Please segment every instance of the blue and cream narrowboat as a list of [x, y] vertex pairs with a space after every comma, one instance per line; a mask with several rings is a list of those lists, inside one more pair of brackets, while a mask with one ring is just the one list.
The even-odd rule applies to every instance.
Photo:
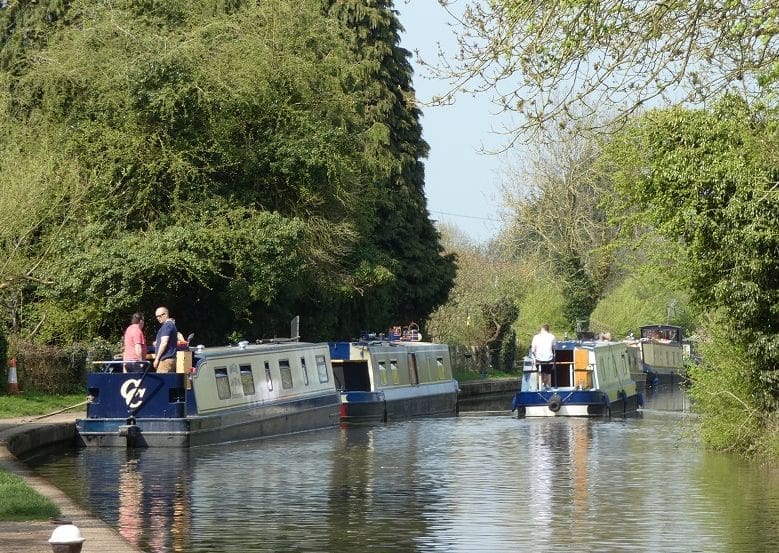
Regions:
[[184, 447], [256, 438], [316, 429], [339, 424], [340, 399], [334, 383], [328, 345], [287, 340], [253, 343], [243, 342], [233, 347], [199, 347], [178, 352], [176, 373], [137, 372], [96, 372], [88, 375], [87, 384], [90, 397], [86, 417], [76, 422], [78, 441], [84, 446], [145, 447]]
[[356, 342], [334, 342], [329, 344], [336, 384], [340, 391], [340, 420], [345, 423], [377, 422], [421, 416], [457, 414], [459, 385], [453, 377], [448, 345], [420, 341], [421, 336], [415, 332], [396, 333], [391, 331], [388, 335], [364, 335]]
[[540, 372], [531, 357], [525, 358], [521, 385], [512, 402], [512, 411], [516, 411], [519, 417], [581, 416], [599, 416], [622, 415], [634, 412], [643, 404], [643, 398], [630, 374], [630, 359], [627, 344], [621, 342], [581, 341], [564, 341], [556, 344], [551, 387], [542, 387]]

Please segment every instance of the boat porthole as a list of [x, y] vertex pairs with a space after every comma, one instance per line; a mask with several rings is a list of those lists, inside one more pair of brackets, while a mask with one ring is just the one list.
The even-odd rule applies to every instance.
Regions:
[[550, 399], [547, 405], [550, 411], [555, 412], [555, 413], [559, 411], [562, 405], [562, 401], [559, 395], [554, 394]]

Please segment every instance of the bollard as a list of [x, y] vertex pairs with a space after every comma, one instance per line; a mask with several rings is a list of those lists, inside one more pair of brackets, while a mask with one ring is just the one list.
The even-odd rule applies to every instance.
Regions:
[[49, 540], [54, 553], [80, 553], [84, 540], [78, 527], [72, 524], [67, 524], [56, 527]]
[[14, 394], [18, 394], [19, 392], [17, 377], [16, 357], [10, 359], [8, 371], [8, 385], [7, 392], [9, 395]]

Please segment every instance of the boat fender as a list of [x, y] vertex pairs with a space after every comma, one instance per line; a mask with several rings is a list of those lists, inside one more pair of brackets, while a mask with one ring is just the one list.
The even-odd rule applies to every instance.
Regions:
[[517, 408], [519, 403], [518, 399], [519, 398], [515, 395], [512, 401], [512, 406], [511, 411], [514, 412]]
[[562, 406], [562, 400], [559, 395], [555, 393], [549, 400], [547, 405], [550, 411], [554, 412], [558, 412]]

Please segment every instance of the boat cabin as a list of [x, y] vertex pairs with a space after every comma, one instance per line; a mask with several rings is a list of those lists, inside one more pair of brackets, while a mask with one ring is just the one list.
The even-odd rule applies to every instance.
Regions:
[[372, 342], [335, 343], [331, 344], [331, 354], [336, 385], [339, 389], [354, 391], [373, 391], [395, 387], [412, 386], [428, 383], [451, 380], [452, 374], [448, 345], [417, 342], [408, 343], [404, 342], [376, 341]]
[[357, 342], [330, 342], [330, 353], [336, 386], [340, 391], [341, 408], [340, 413], [342, 422], [363, 422], [386, 421], [390, 419], [453, 413], [457, 411], [459, 386], [453, 377], [448, 345], [423, 342], [418, 331], [402, 331], [398, 329], [391, 329], [386, 340], [384, 335], [365, 335]]

